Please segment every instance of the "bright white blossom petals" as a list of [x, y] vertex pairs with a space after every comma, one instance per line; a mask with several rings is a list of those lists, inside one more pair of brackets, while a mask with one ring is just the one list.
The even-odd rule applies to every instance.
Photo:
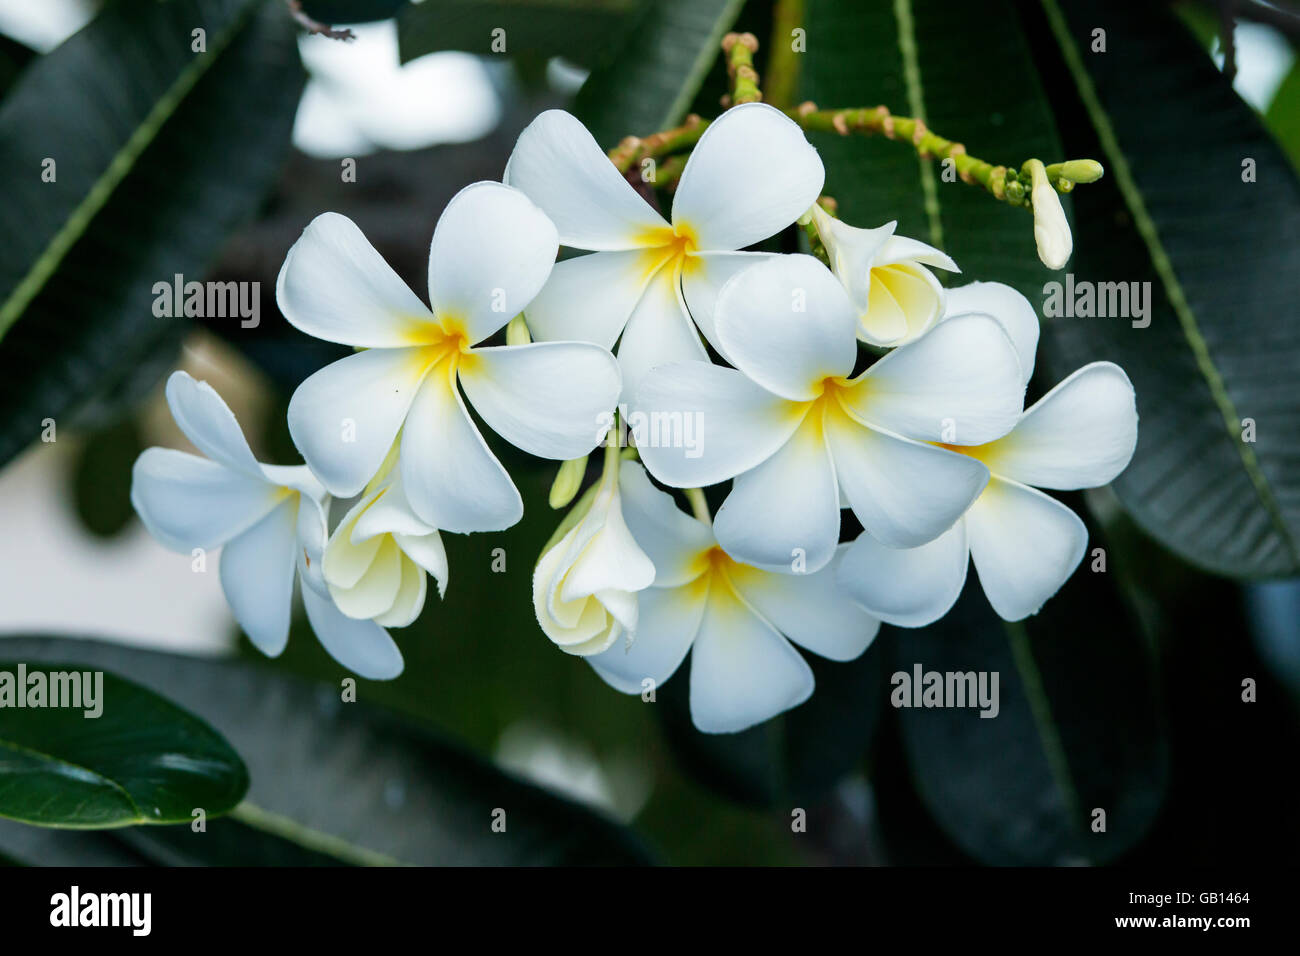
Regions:
[[569, 259], [556, 263], [546, 284], [529, 305], [525, 313], [528, 327], [536, 341], [576, 341], [592, 343], [611, 350], [653, 276], [647, 265], [650, 258], [646, 250], [635, 249], [630, 251], [598, 252]]
[[547, 217], [523, 192], [492, 182], [478, 182], [465, 187], [450, 200], [435, 226], [428, 267], [430, 300], [439, 325], [450, 334], [458, 331], [464, 333], [467, 345], [475, 344], [490, 336], [527, 307], [549, 277], [558, 251], [556, 228]]
[[519, 521], [523, 513], [522, 500], [507, 472], [491, 451], [466, 411], [450, 369], [438, 368], [432, 372], [412, 405], [401, 438], [400, 464], [404, 490], [417, 516], [431, 526], [459, 533], [504, 530]]
[[184, 371], [177, 371], [170, 376], [165, 387], [166, 400], [173, 417], [180, 429], [202, 454], [211, 460], [232, 470], [254, 476], [260, 476], [262, 466], [256, 461], [234, 415], [216, 391], [206, 382], [197, 381]]
[[837, 583], [858, 604], [883, 621], [900, 627], [920, 627], [937, 621], [953, 607], [966, 581], [969, 557], [965, 519], [960, 519], [947, 531], [931, 542], [911, 549], [889, 549], [866, 532], [849, 546], [837, 569]]
[[1078, 369], [1028, 409], [1010, 434], [980, 449], [980, 456], [997, 475], [1036, 487], [1067, 490], [1095, 487], [1109, 483], [1128, 465], [1136, 446], [1138, 422], [1134, 390], [1125, 372], [1111, 362], [1096, 362]]
[[151, 448], [142, 453], [133, 466], [131, 502], [148, 531], [169, 549], [182, 552], [218, 547], [258, 522], [275, 507], [282, 497], [273, 485], [206, 459], [173, 449]]
[[395, 347], [412, 344], [412, 336], [434, 319], [429, 309], [384, 260], [349, 218], [329, 211], [315, 218], [289, 251], [278, 277], [276, 292], [278, 306], [290, 323], [305, 333], [324, 340], [362, 347]]
[[1072, 236], [1057, 190], [1051, 185], [1041, 161], [1030, 161], [1032, 182], [1031, 199], [1034, 222], [1033, 229], [1038, 255], [1043, 264], [1052, 269], [1063, 269], [1072, 251]]
[[806, 701], [815, 689], [811, 668], [795, 648], [724, 583], [713, 582], [705, 610], [692, 650], [690, 678], [690, 708], [694, 725], [704, 733], [729, 733], [741, 731]]
[[747, 103], [726, 111], [706, 129], [686, 163], [674, 199], [672, 220], [674, 227], [690, 227], [701, 250], [736, 250], [757, 243], [791, 224], [814, 203], [824, 184], [824, 170], [820, 157], [797, 125], [777, 109], [763, 103]]
[[393, 537], [398, 546], [408, 558], [435, 579], [440, 597], [445, 596], [449, 573], [448, 558], [440, 535], [436, 532], [420, 535], [392, 532]]
[[655, 567], [636, 542], [623, 518], [616, 463], [603, 477], [592, 500], [576, 523], [544, 554], [536, 567], [533, 580], [533, 607], [543, 631], [563, 651], [582, 656], [597, 654], [611, 647], [624, 634], [630, 639], [638, 626], [638, 593], [650, 585], [655, 576]]
[[844, 406], [859, 420], [914, 438], [963, 445], [982, 444], [1007, 433], [1014, 426], [1023, 408], [1024, 386], [1014, 346], [1000, 324], [986, 315], [968, 315], [947, 320], [919, 340], [889, 353], [868, 369], [854, 387], [842, 390]]
[[366, 679], [377, 680], [390, 680], [401, 674], [404, 666], [402, 656], [396, 644], [383, 627], [370, 620], [358, 620], [345, 616], [329, 598], [321, 595], [308, 587], [302, 590], [304, 605], [309, 621], [321, 644], [332, 657], [347, 669]]
[[944, 291], [928, 267], [960, 272], [954, 261], [941, 251], [917, 240], [894, 235], [896, 221], [868, 229], [854, 227], [834, 218], [817, 204], [811, 210], [813, 221], [826, 248], [832, 270], [848, 294], [856, 319], [856, 335], [864, 341], [881, 346], [899, 346], [919, 339], [940, 319], [944, 309]]
[[856, 355], [853, 314], [844, 291], [831, 274], [812, 256], [792, 255], [767, 258], [734, 276], [719, 293], [715, 314], [716, 332], [730, 361], [748, 377], [772, 393], [796, 401], [809, 401], [822, 393], [824, 379], [851, 375]]
[[821, 416], [813, 411], [779, 451], [754, 468], [737, 476], [731, 492], [715, 517], [714, 528], [719, 544], [735, 559], [766, 570], [787, 573], [817, 572], [833, 558], [840, 529], [840, 513], [835, 470], [823, 431]]
[[560, 242], [569, 247], [593, 250], [624, 250], [642, 247], [644, 234], [668, 225], [637, 193], [612, 164], [583, 124], [565, 111], [551, 110], [542, 113], [521, 133], [505, 171], [504, 182], [525, 192], [556, 225]]
[[654, 582], [655, 588], [676, 588], [697, 578], [701, 573], [700, 555], [716, 543], [708, 525], [677, 508], [670, 496], [654, 488], [641, 465], [625, 460], [620, 468], [620, 488], [624, 518], [637, 543], [654, 564], [656, 571]]
[[222, 587], [235, 618], [258, 651], [275, 658], [283, 651], [288, 641], [294, 578], [298, 552], [297, 511], [300, 506], [296, 497], [286, 500], [255, 525], [224, 545], [220, 558], [219, 571]]
[[662, 366], [649, 375], [632, 399], [632, 412], [653, 428], [656, 421], [662, 424], [661, 435], [674, 423], [696, 422], [699, 445], [694, 449], [673, 441], [638, 441], [638, 451], [650, 472], [666, 484], [678, 487], [702, 487], [717, 483], [755, 467], [782, 447], [806, 414], [806, 406], [776, 396], [749, 380], [743, 373], [700, 361]]
[[707, 588], [698, 588], [692, 593], [683, 593], [687, 589], [666, 589], [651, 587], [638, 593], [639, 617], [638, 626], [639, 636], [631, 641], [616, 641], [604, 651], [586, 658], [596, 673], [611, 686], [622, 693], [641, 694], [648, 679], [655, 688], [675, 673], [689, 651], [699, 629], [707, 601]]
[[1027, 383], [1032, 376], [1040, 333], [1039, 318], [1034, 307], [1024, 295], [1011, 287], [997, 282], [974, 282], [947, 290], [944, 320], [973, 313], [988, 315], [997, 320], [1012, 341], [1020, 364], [1023, 382]]
[[660, 270], [650, 282], [627, 323], [617, 353], [622, 372], [625, 395], [633, 395], [650, 370], [661, 365], [682, 362], [705, 362], [707, 355], [682, 301], [676, 273], [666, 268]]
[[841, 412], [828, 410], [824, 426], [835, 465], [838, 482], [862, 526], [885, 545], [896, 548], [916, 547], [933, 539], [953, 525], [978, 496], [988, 481], [989, 471], [975, 459], [858, 424]]
[[705, 252], [689, 256], [686, 260], [682, 273], [682, 286], [683, 298], [692, 318], [711, 346], [730, 361], [717, 335], [715, 315], [717, 298], [722, 289], [735, 274], [763, 260], [773, 258], [775, 254], [759, 252]]
[[374, 622], [384, 627], [404, 627], [414, 622], [423, 608], [427, 594], [427, 578], [424, 570], [414, 561], [408, 559], [402, 561], [400, 567], [400, 584], [399, 589], [389, 609], [373, 618]]
[[740, 595], [790, 640], [830, 660], [847, 661], [855, 659], [863, 653], [878, 633], [880, 621], [845, 599], [837, 584], [837, 572], [849, 545], [840, 545], [830, 566], [820, 573], [770, 574], [739, 564], [729, 570], [729, 578]]
[[427, 373], [428, 363], [425, 350], [410, 348], [395, 349], [373, 348], [351, 355], [323, 367], [301, 383], [291, 398], [287, 415], [290, 434], [304, 459], [330, 492], [339, 497], [350, 497], [359, 493], [383, 463]]
[[546, 342], [515, 346], [478, 349], [460, 363], [460, 381], [470, 402], [492, 429], [514, 445], [535, 456], [559, 460], [577, 458], [590, 452], [597, 439], [597, 418], [615, 405], [622, 384], [618, 364], [606, 349], [583, 342]]
[[970, 549], [982, 587], [993, 609], [1005, 620], [1016, 621], [1035, 613], [1065, 582], [1084, 557], [1087, 543], [1086, 526], [1070, 509], [1041, 492], [1015, 482], [994, 478], [966, 517]]

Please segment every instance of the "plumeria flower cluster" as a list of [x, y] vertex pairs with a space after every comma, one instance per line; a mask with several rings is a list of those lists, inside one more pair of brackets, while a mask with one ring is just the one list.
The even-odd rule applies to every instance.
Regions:
[[[412, 624], [428, 600], [430, 574], [441, 597], [451, 579], [443, 535], [505, 530], [523, 517], [522, 496], [470, 417], [467, 404], [504, 440], [532, 455], [563, 462], [551, 503], [562, 508], [579, 492], [588, 454], [603, 444], [601, 474], [564, 516], [533, 571], [532, 603], [542, 632], [563, 652], [583, 659], [617, 691], [644, 694], [672, 676], [689, 654], [691, 715], [701, 732], [737, 732], [803, 703], [815, 687], [803, 650], [840, 662], [862, 655], [884, 623], [920, 627], [952, 607], [972, 559], [994, 611], [1012, 621], [1036, 612], [1081, 562], [1087, 536], [1079, 517], [1041, 491], [1105, 485], [1125, 467], [1137, 440], [1133, 390], [1121, 369], [1104, 362], [1081, 369], [1027, 410], [1023, 406], [1038, 340], [1037, 315], [1020, 293], [992, 282], [945, 289], [935, 271], [960, 271], [944, 252], [896, 233], [896, 223], [862, 229], [837, 220], [818, 204], [825, 177], [820, 157], [793, 120], [758, 102], [735, 106], [707, 127], [684, 165], [666, 218], [613, 166], [582, 124], [564, 111], [543, 112], [521, 135], [500, 183], [475, 183], [454, 196], [435, 226], [429, 258], [427, 303], [408, 288], [348, 218], [328, 212], [312, 221], [285, 257], [276, 297], [287, 320], [305, 333], [355, 350], [304, 380], [289, 401], [288, 428], [305, 465], [260, 465], [220, 396], [179, 371], [166, 390], [177, 423], [201, 454], [150, 448], [136, 463], [132, 500], [153, 535], [177, 551], [222, 547], [221, 581], [236, 617], [257, 648], [273, 656], [285, 647], [295, 590], [325, 650], [362, 677], [394, 678], [404, 665], [389, 629]], [[811, 222], [826, 258], [750, 250], [800, 221]], [[704, 488], [730, 483], [716, 516], [710, 516]], [[633, 443], [623, 448], [613, 423], [631, 427]], [[862, 531], [845, 541], [845, 508]], [[555, 262], [561, 245], [580, 254]]]

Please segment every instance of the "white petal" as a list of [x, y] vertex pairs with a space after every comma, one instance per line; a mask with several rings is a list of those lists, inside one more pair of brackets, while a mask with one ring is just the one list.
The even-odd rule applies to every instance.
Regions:
[[988, 480], [988, 470], [973, 458], [856, 424], [842, 414], [826, 414], [827, 434], [839, 483], [863, 527], [888, 547], [916, 547], [932, 540], [952, 526], [978, 496]]
[[965, 519], [959, 519], [953, 527], [931, 542], [912, 549], [894, 549], [886, 547], [866, 532], [860, 535], [839, 563], [837, 577], [840, 587], [865, 609], [887, 623], [902, 627], [919, 627], [932, 623], [945, 615], [955, 603], [965, 583], [969, 561]]
[[298, 509], [296, 562], [303, 585], [316, 589], [321, 594], [329, 593], [323, 575], [323, 552], [328, 536], [326, 509], [328, 505], [327, 499], [316, 499], [300, 494]]
[[[583, 520], [565, 563], [568, 567], [557, 598], [566, 603], [594, 595], [601, 597], [607, 592], [638, 592], [649, 586], [655, 578], [655, 568], [649, 557], [638, 546], [623, 518], [619, 496], [611, 494], [603, 503], [599, 494], [591, 510]], [[625, 611], [619, 616], [627, 627], [636, 622], [631, 619], [634, 612]], [[621, 609], [614, 603], [617, 599], [601, 600], [612, 613]]]
[[258, 650], [270, 657], [277, 657], [287, 645], [297, 552], [297, 500], [286, 500], [255, 525], [227, 543], [221, 553], [219, 571], [222, 587], [235, 618]]
[[1020, 363], [1023, 379], [1027, 383], [1032, 376], [1040, 330], [1039, 319], [1034, 307], [1024, 295], [1009, 286], [996, 282], [974, 282], [946, 291], [945, 320], [961, 315], [977, 313], [991, 316], [1001, 324], [1013, 343]]
[[840, 545], [836, 560], [819, 572], [803, 574], [775, 574], [744, 566], [732, 567], [728, 572], [731, 581], [743, 598], [789, 639], [821, 656], [838, 661], [849, 661], [861, 655], [878, 633], [880, 622], [856, 605], [836, 585], [836, 573], [849, 546]]
[[445, 547], [439, 534], [435, 531], [429, 534], [421, 535], [394, 534], [394, 539], [403, 552], [416, 564], [433, 577], [437, 583], [440, 598], [444, 596], [449, 576], [449, 567]]
[[736, 560], [779, 573], [810, 573], [822, 569], [834, 555], [840, 528], [840, 507], [835, 472], [819, 416], [810, 414], [788, 442], [777, 452], [755, 468], [737, 476], [730, 493], [715, 516], [714, 531], [722, 548]]
[[706, 733], [739, 732], [806, 701], [814, 689], [814, 677], [808, 664], [793, 646], [728, 588], [714, 582], [693, 648], [690, 679], [690, 707], [695, 727]]
[[737, 250], [761, 241], [790, 225], [808, 210], [821, 192], [825, 174], [821, 160], [796, 123], [766, 103], [741, 104], [723, 113], [704, 133], [687, 162], [673, 202], [673, 227], [693, 230], [699, 249], [710, 251]]
[[340, 664], [363, 678], [375, 680], [389, 680], [401, 675], [404, 665], [400, 651], [385, 629], [369, 620], [356, 620], [343, 615], [329, 598], [318, 594], [308, 587], [302, 590], [305, 608], [312, 627], [318, 639], [327, 652]]
[[556, 263], [547, 282], [524, 312], [528, 327], [535, 341], [582, 341], [612, 349], [663, 257], [652, 250], [637, 249], [629, 251], [592, 253]]
[[771, 392], [793, 400], [808, 401], [820, 394], [825, 378], [846, 376], [852, 373], [856, 352], [853, 311], [843, 287], [817, 259], [803, 254], [769, 257], [734, 275], [719, 294], [715, 312], [716, 332], [728, 359], [750, 378]]
[[646, 679], [653, 681], [652, 688], [656, 688], [673, 675], [689, 651], [704, 613], [707, 592], [703, 588], [650, 588], [638, 594], [640, 609], [638, 631], [632, 641], [618, 640], [602, 653], [586, 657], [596, 673], [611, 686], [623, 693], [641, 693]]
[[994, 478], [966, 517], [971, 552], [981, 585], [992, 607], [1004, 620], [1017, 621], [1035, 613], [1067, 580], [1083, 558], [1087, 545], [1087, 531], [1082, 521], [1070, 509], [1041, 492], [1014, 482]]
[[254, 476], [262, 475], [261, 467], [254, 457], [235, 417], [219, 394], [206, 382], [197, 381], [184, 371], [177, 370], [169, 377], [165, 391], [168, 404], [176, 424], [197, 449], [213, 461], [233, 470]]
[[[390, 536], [384, 536], [377, 539], [380, 543], [360, 578], [350, 588], [335, 585], [327, 548], [326, 578], [335, 604], [345, 615], [357, 619], [374, 618], [392, 609], [397, 598], [402, 584], [402, 553]], [[331, 543], [334, 547], [350, 546], [350, 542], [340, 540]]]
[[706, 362], [708, 358], [681, 296], [678, 275], [672, 268], [662, 268], [652, 278], [627, 323], [617, 353], [622, 373], [624, 397], [634, 395], [649, 371], [661, 365], [693, 361]]
[[909, 262], [884, 265], [877, 265], [871, 269], [866, 313], [859, 316], [858, 334], [864, 341], [881, 346], [899, 346], [912, 342], [926, 334], [941, 317], [944, 304], [944, 291], [933, 274], [923, 267]]
[[942, 251], [918, 240], [903, 236], [891, 235], [881, 246], [875, 259], [877, 265], [908, 262], [914, 262], [952, 272], [961, 272], [954, 260]]
[[397, 347], [407, 345], [433, 320], [429, 309], [398, 276], [349, 218], [329, 211], [313, 220], [289, 251], [278, 277], [276, 291], [278, 306], [290, 323], [307, 334], [329, 341], [364, 347]]
[[549, 277], [559, 248], [554, 224], [524, 193], [498, 183], [478, 182], [464, 188], [449, 201], [435, 228], [429, 259], [429, 296], [439, 324], [449, 329], [460, 327], [471, 345], [484, 340], [525, 309]]
[[387, 456], [428, 370], [427, 351], [418, 349], [383, 349], [375, 348], [347, 356], [317, 371], [298, 386], [290, 401], [287, 418], [292, 440], [314, 473], [335, 497], [350, 497], [360, 493]]
[[612, 164], [586, 128], [572, 115], [556, 109], [541, 113], [520, 135], [505, 172], [505, 182], [524, 191], [555, 222], [562, 244], [576, 248], [595, 250], [625, 250], [644, 246], [643, 234], [668, 227], [666, 222], [637, 193]]
[[[394, 469], [392, 480], [376, 494], [367, 496], [367, 504], [356, 516], [349, 537], [353, 543], [359, 543], [385, 533], [419, 536], [429, 535], [436, 530], [416, 515], [407, 500], [401, 484], [400, 469]], [[346, 518], [342, 524], [348, 523]]]
[[490, 451], [474, 423], [470, 419], [453, 381], [439, 369], [427, 379], [411, 408], [402, 438], [400, 464], [404, 490], [416, 514], [430, 526], [459, 533], [502, 530], [516, 523], [523, 515], [522, 499], [505, 469]]
[[618, 363], [606, 348], [583, 342], [547, 342], [524, 345], [475, 349], [461, 360], [459, 371], [461, 384], [471, 404], [493, 430], [516, 446], [535, 456], [564, 461], [589, 454], [601, 437], [600, 421], [614, 408], [622, 384]]
[[658, 588], [678, 587], [699, 576], [705, 568], [699, 560], [702, 553], [714, 546], [715, 540], [709, 526], [679, 509], [670, 495], [654, 487], [640, 464], [632, 461], [623, 461], [620, 468], [620, 489], [624, 518], [638, 545], [651, 560], [656, 570], [654, 585]]
[[1096, 362], [1077, 370], [1030, 407], [1010, 434], [980, 450], [980, 456], [995, 474], [1032, 486], [1067, 490], [1096, 487], [1109, 483], [1127, 466], [1136, 447], [1138, 421], [1133, 387], [1122, 369], [1110, 362]]
[[374, 622], [383, 627], [405, 627], [412, 623], [419, 615], [425, 603], [427, 592], [427, 579], [424, 569], [411, 559], [401, 560], [400, 587], [390, 609], [386, 612], [374, 617]]
[[140, 455], [133, 467], [131, 497], [132, 505], [151, 534], [169, 549], [183, 552], [219, 546], [261, 520], [284, 496], [284, 492], [263, 480], [245, 475], [203, 458], [173, 449], [149, 448]]
[[874, 364], [858, 380], [860, 386], [842, 391], [844, 404], [857, 419], [910, 438], [964, 445], [979, 445], [1005, 434], [1014, 426], [1023, 408], [1024, 382], [1012, 342], [997, 321], [982, 315], [967, 315], [944, 321], [919, 340], [889, 353]]
[[773, 253], [751, 252], [712, 252], [687, 255], [682, 272], [683, 298], [694, 321], [711, 346], [726, 358], [726, 353], [717, 336], [715, 314], [718, 295], [729, 279], [744, 268], [773, 257]]
[[674, 487], [705, 487], [727, 479], [755, 467], [778, 450], [798, 426], [809, 406], [777, 397], [749, 380], [743, 373], [704, 362], [687, 362], [660, 367], [650, 374], [632, 400], [629, 419], [642, 460], [657, 479]]

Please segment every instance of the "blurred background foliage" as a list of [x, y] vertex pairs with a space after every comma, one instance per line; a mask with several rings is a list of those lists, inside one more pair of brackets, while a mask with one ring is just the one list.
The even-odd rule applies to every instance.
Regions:
[[[501, 535], [448, 536], [449, 593], [397, 636], [408, 665], [396, 682], [359, 682], [358, 704], [339, 704], [342, 673], [299, 620], [284, 657], [266, 662], [240, 636], [235, 658], [213, 662], [184, 625], [148, 639], [132, 633], [143, 606], [171, 602], [183, 622], [199, 613], [158, 578], [160, 562], [189, 566], [145, 542], [127, 501], [131, 461], [144, 445], [179, 443], [159, 406], [160, 380], [177, 364], [220, 383], [264, 460], [296, 464], [283, 413], [294, 386], [343, 351], [299, 334], [278, 315], [272, 290], [284, 253], [313, 216], [329, 208], [351, 216], [413, 288], [423, 293], [429, 235], [443, 205], [467, 182], [499, 178], [517, 133], [543, 108], [572, 108], [605, 145], [677, 123], [689, 111], [715, 116], [727, 84], [717, 40], [732, 28], [759, 35], [758, 72], [766, 73], [774, 4], [747, 0], [302, 0], [302, 14], [328, 24], [354, 24], [354, 44], [301, 34], [280, 0], [59, 0], [72, 19], [42, 32], [17, 0], [0, 0], [0, 228], [0, 482], [0, 514], [19, 518], [25, 489], [52, 481], [99, 568], [139, 565], [115, 603], [95, 603], [65, 582], [62, 602], [92, 608], [72, 632], [58, 613], [8, 612], [55, 567], [40, 561], [42, 533], [4, 539], [0, 658], [99, 665], [175, 701], [217, 729], [243, 759], [252, 782], [245, 803], [199, 836], [187, 824], [77, 833], [0, 820], [0, 857], [26, 863], [766, 863], [1194, 864], [1272, 859], [1300, 847], [1291, 761], [1300, 741], [1300, 325], [1300, 185], [1300, 16], [1284, 4], [1059, 0], [806, 0], [796, 102], [923, 111], [929, 126], [992, 162], [1095, 156], [1108, 175], [1065, 200], [1074, 228], [1077, 279], [1153, 282], [1153, 323], [1143, 330], [1117, 319], [1046, 319], [1031, 400], [1085, 361], [1117, 360], [1137, 387], [1142, 436], [1132, 466], [1111, 488], [1066, 496], [1105, 553], [1104, 574], [1088, 560], [1041, 614], [1015, 626], [998, 620], [975, 585], [946, 619], [921, 631], [886, 627], [864, 657], [845, 666], [812, 660], [819, 688], [807, 705], [739, 736], [701, 736], [688, 721], [684, 671], [650, 703], [617, 694], [539, 633], [528, 601], [533, 563], [560, 516], [545, 505], [553, 468], [488, 437], [525, 496], [525, 521]], [[900, 232], [943, 246], [971, 279], [1006, 281], [1040, 304], [1051, 274], [1035, 257], [1028, 214], [948, 182], [904, 144], [815, 133], [841, 216], [863, 226], [897, 218]], [[925, 669], [999, 671], [1002, 713], [992, 721], [961, 710], [896, 710], [888, 705], [890, 673]], [[261, 323], [155, 318], [151, 287], [173, 276], [261, 282]], [[906, 82], [900, 24], [913, 33], [920, 86]], [[1243, 446], [1232, 416], [1255, 419], [1258, 441]], [[507, 809], [508, 834], [490, 832], [493, 809]], [[39, 179], [44, 158], [58, 157], [57, 183]], [[206, 27], [206, 53], [187, 45], [193, 26]], [[40, 441], [45, 419], [57, 421], [59, 443]], [[1106, 809], [1106, 832], [1090, 830], [1093, 808]], [[72, 639], [110, 637], [165, 651]], [[1256, 181], [1242, 182], [1242, 159], [1254, 159]], [[1257, 682], [1256, 702], [1242, 702], [1244, 679]], [[355, 183], [339, 175], [347, 157], [356, 159]]]

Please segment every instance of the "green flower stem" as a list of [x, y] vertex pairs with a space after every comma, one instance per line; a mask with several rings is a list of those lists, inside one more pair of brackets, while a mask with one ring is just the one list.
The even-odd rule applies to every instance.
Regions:
[[621, 173], [626, 173], [645, 158], [656, 158], [691, 148], [697, 143], [708, 123], [699, 116], [691, 113], [682, 125], [641, 138], [634, 136], [626, 137], [613, 149], [607, 155]]
[[686, 157], [678, 155], [668, 157], [658, 165], [653, 185], [658, 188], [674, 189], [686, 164]]
[[695, 517], [702, 522], [711, 525], [711, 516], [703, 490], [699, 488], [689, 488], [683, 490]]
[[795, 105], [801, 63], [800, 58], [803, 54], [794, 50], [793, 31], [803, 25], [805, 0], [776, 0], [768, 58], [765, 100], [779, 109], [787, 109]]
[[759, 76], [753, 65], [753, 56], [758, 48], [758, 42], [752, 33], [735, 34], [730, 32], [722, 39], [722, 50], [726, 58], [728, 74], [732, 82], [732, 90], [728, 101], [729, 106], [761, 101], [763, 96], [759, 87]]

